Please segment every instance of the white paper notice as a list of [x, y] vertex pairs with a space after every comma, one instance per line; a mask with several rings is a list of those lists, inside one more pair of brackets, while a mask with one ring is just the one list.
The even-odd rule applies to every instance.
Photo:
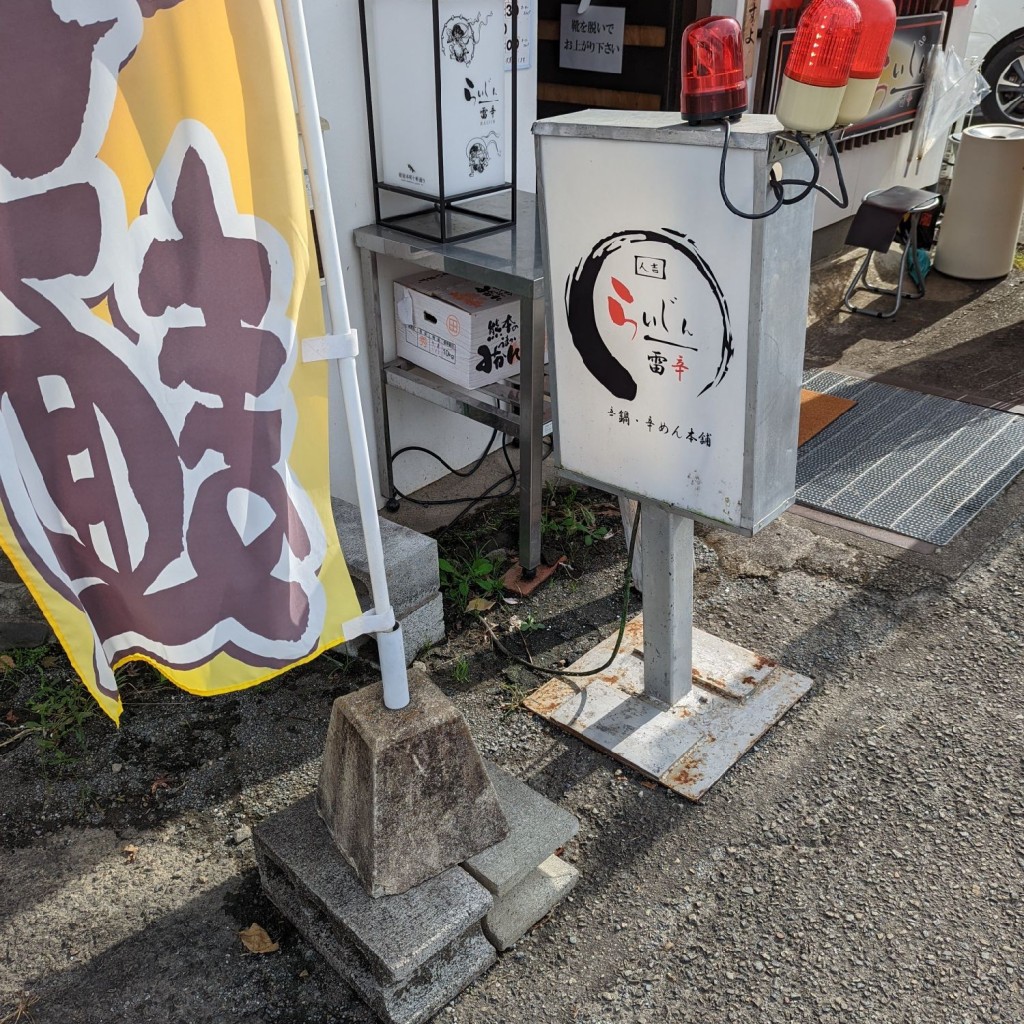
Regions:
[[505, 0], [505, 67], [508, 72], [512, 67], [512, 53], [514, 48], [517, 54], [517, 71], [528, 70], [531, 66], [531, 58], [534, 16], [534, 0], [519, 0], [517, 11], [517, 41], [514, 47], [511, 40], [511, 28], [512, 6], [511, 0]]
[[581, 15], [578, 3], [561, 4], [560, 54], [559, 67], [614, 74], [620, 74], [622, 69], [625, 17], [625, 7], [591, 6]]

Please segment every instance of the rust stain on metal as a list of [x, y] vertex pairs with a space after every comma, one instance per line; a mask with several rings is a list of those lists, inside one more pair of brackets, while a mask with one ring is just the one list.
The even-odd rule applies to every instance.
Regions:
[[569, 697], [580, 692], [582, 688], [561, 679], [552, 679], [524, 700], [524, 705], [530, 710], [546, 718], [556, 712]]
[[756, 655], [753, 660], [753, 669], [751, 673], [742, 678], [741, 684], [752, 688], [763, 682], [766, 676], [759, 679], [756, 674], [765, 668], [773, 670], [778, 667], [778, 662], [771, 658], [761, 655]]
[[700, 759], [692, 756], [684, 756], [667, 770], [661, 780], [666, 786], [678, 792], [690, 799], [696, 799], [686, 791], [690, 788], [698, 785], [704, 780], [704, 765]]
[[624, 633], [623, 646], [627, 646], [631, 645], [634, 649], [642, 649], [643, 641], [643, 626], [642, 619], [638, 617], [627, 623]]

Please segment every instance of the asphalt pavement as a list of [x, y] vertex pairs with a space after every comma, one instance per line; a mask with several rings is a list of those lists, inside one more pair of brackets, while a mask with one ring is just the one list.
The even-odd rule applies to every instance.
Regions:
[[[702, 628], [766, 654], [815, 680], [811, 691], [697, 806], [684, 801], [511, 704], [527, 680], [492, 653], [479, 627], [468, 626], [424, 657], [425, 664], [465, 715], [483, 753], [581, 818], [580, 834], [564, 851], [583, 876], [572, 896], [440, 1015], [445, 1022], [708, 1023], [1017, 1024], [1024, 1019], [1024, 786], [1024, 479], [1019, 479], [947, 546], [933, 552], [912, 551], [788, 513], [752, 540], [698, 530], [695, 619]], [[0, 1022], [370, 1022], [371, 1015], [261, 896], [252, 856], [251, 825], [308, 792], [315, 782], [330, 700], [371, 675], [319, 666], [250, 691], [210, 701], [142, 689], [120, 734], [96, 728], [93, 745], [70, 774], [46, 774], [31, 751], [0, 751], [0, 823], [4, 840], [0, 893]], [[886, 322], [834, 312], [853, 265], [848, 260], [815, 267], [806, 363], [1010, 406], [1024, 403], [1024, 274], [980, 284], [929, 276], [927, 297]], [[529, 607], [542, 628], [529, 637], [536, 655], [573, 659], [615, 629], [624, 552], [620, 540], [605, 543], [584, 570], [561, 571]], [[276, 954], [247, 954], [236, 934], [255, 920], [281, 944]]]

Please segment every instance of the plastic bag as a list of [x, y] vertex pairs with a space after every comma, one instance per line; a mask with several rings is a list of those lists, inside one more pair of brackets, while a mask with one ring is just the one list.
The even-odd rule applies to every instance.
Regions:
[[912, 161], [919, 163], [940, 138], [944, 140], [951, 126], [960, 118], [970, 113], [991, 90], [985, 79], [973, 65], [967, 66], [956, 52], [935, 45], [930, 54], [926, 81], [919, 104], [908, 154], [908, 171]]

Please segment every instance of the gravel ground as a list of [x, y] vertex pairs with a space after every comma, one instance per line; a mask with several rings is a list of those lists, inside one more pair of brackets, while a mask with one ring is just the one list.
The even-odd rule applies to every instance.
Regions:
[[[440, 1015], [453, 1022], [786, 1022], [876, 1024], [1018, 1024], [1024, 1018], [1021, 949], [1024, 932], [1024, 811], [1021, 670], [1024, 660], [1024, 480], [1020, 480], [947, 548], [930, 555], [899, 550], [788, 513], [751, 542], [700, 528], [695, 613], [698, 626], [772, 656], [815, 679], [813, 690], [697, 805], [688, 804], [514, 706], [534, 680], [493, 654], [479, 626], [452, 616], [449, 640], [424, 656], [426, 666], [464, 714], [484, 753], [581, 818], [580, 835], [565, 852], [583, 876], [571, 898]], [[122, 730], [93, 717], [71, 765], [49, 768], [30, 740], [0, 750], [0, 837], [4, 850], [0, 902], [0, 1022], [369, 1022], [373, 1018], [263, 898], [255, 871], [249, 827], [313, 787], [331, 700], [372, 678], [372, 668], [320, 661], [252, 691], [204, 701], [174, 691], [145, 670], [130, 680]], [[537, 660], [573, 659], [615, 629], [624, 557], [620, 536], [588, 546], [571, 545], [571, 562], [527, 608], [542, 628], [526, 639]], [[970, 364], [972, 338], [986, 351], [995, 342], [988, 318], [995, 298], [1020, 311], [1016, 274], [995, 289], [970, 289], [946, 340], [932, 321], [889, 351], [886, 365], [859, 363], [872, 372], [917, 372], [949, 351]], [[811, 329], [810, 351], [855, 364], [858, 344], [881, 360], [879, 344], [862, 336], [876, 325], [848, 318]], [[256, 920], [282, 945], [276, 955], [247, 955], [236, 934]], [[0, 715], [24, 705], [34, 681], [8, 678], [0, 687]], [[1012, 349], [1021, 367], [1020, 327], [1001, 350]], [[937, 279], [934, 317], [949, 312]], [[978, 377], [971, 387], [998, 390], [998, 381]], [[496, 623], [525, 608], [495, 608]]]

